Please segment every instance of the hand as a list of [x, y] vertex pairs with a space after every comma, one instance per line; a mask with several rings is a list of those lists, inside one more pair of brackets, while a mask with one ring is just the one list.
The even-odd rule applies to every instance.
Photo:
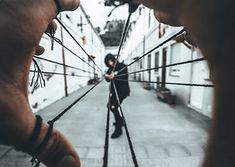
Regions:
[[[34, 54], [39, 54], [43, 53], [43, 48], [38, 45], [43, 33], [47, 30], [47, 28], [50, 23], [54, 30], [57, 28], [53, 19], [57, 13], [57, 9], [54, 0], [0, 0], [0, 63], [0, 133], [5, 135], [0, 136], [0, 143], [15, 146], [20, 146], [27, 142], [32, 133], [35, 123], [35, 117], [31, 110], [28, 100], [28, 78], [30, 65]], [[80, 167], [80, 162], [79, 158], [73, 147], [63, 135], [55, 129], [48, 143], [42, 152], [35, 155], [38, 158], [49, 167], [54, 166], [62, 167], [66, 166], [73, 167]], [[61, 10], [75, 10], [79, 5], [79, 0], [58, 0], [61, 6]], [[48, 129], [48, 125], [44, 123], [39, 137], [36, 142], [36, 144], [30, 147], [35, 147], [41, 143]]]
[[109, 74], [105, 74], [105, 78], [109, 80], [112, 80], [114, 77], [114, 75], [112, 74], [107, 75]]
[[[1, 47], [1, 49], [5, 48], [6, 52], [10, 48], [16, 48], [25, 53], [25, 52], [33, 50], [37, 47], [42, 35], [46, 30], [48, 26], [53, 20], [57, 14], [57, 10], [56, 5], [54, 0], [38, 0], [34, 1], [18, 0], [9, 0], [11, 1], [4, 0], [0, 0], [0, 15], [1, 23], [0, 28], [1, 44], [6, 43], [12, 45], [4, 45], [8, 48]], [[73, 10], [77, 8], [79, 4], [79, 0], [58, 0], [61, 5], [61, 10]]]
[[183, 25], [190, 34], [191, 39], [195, 42], [202, 52], [208, 63], [212, 76], [212, 80], [215, 86], [214, 90], [213, 122], [209, 142], [207, 148], [207, 153], [202, 167], [229, 167], [235, 165], [234, 158], [235, 150], [230, 148], [234, 144], [235, 134], [233, 129], [235, 122], [234, 111], [235, 107], [234, 102], [235, 87], [234, 89], [235, 80], [233, 76], [235, 67], [234, 54], [234, 43], [235, 35], [234, 30], [235, 26], [234, 21], [234, 11], [235, 1], [231, 0], [219, 0], [215, 1], [211, 0], [137, 0], [133, 0], [134, 2], [143, 4], [155, 10], [154, 13], [156, 18], [161, 22], [172, 25]]
[[[32, 57], [35, 53], [40, 54], [43, 52], [43, 48], [39, 47], [38, 45], [43, 33], [45, 32], [49, 24], [52, 23], [52, 27], [56, 28], [55, 27], [55, 23], [53, 21], [57, 13], [57, 9], [54, 0], [37, 0], [33, 1], [21, 0], [0, 0], [0, 22], [1, 20], [0, 29], [0, 48], [1, 52], [0, 71], [6, 71], [7, 75], [2, 74], [4, 78], [9, 76], [12, 77], [16, 71], [19, 71], [19, 66], [22, 66], [23, 61], [25, 64], [24, 67], [28, 68]], [[79, 0], [58, 0], [61, 5], [61, 10], [73, 10], [77, 8], [79, 4]], [[25, 62], [26, 61], [30, 61], [30, 62]]]
[[165, 23], [171, 25], [177, 26], [181, 25], [180, 20], [179, 22], [179, 17], [181, 13], [181, 8], [184, 4], [185, 2], [182, 0], [175, 1], [173, 0], [133, 0], [133, 2], [139, 4], [143, 4], [148, 7], [152, 9], [154, 9], [154, 13], [155, 17], [159, 20], [159, 22]]
[[[235, 36], [233, 32], [235, 25], [233, 22], [233, 8], [234, 2], [230, 0], [223, 1], [223, 0], [214, 1], [208, 0], [188, 0], [190, 1], [180, 0], [175, 1], [173, 0], [133, 0], [134, 3], [141, 3], [154, 10], [154, 14], [157, 19], [161, 22], [171, 25], [176, 26], [183, 26], [189, 32], [191, 39], [201, 50], [203, 54], [208, 61], [210, 67], [213, 72], [216, 73], [215, 71], [231, 71], [235, 65], [230, 62], [233, 62], [234, 57], [232, 53], [228, 54], [228, 49], [229, 41], [233, 41]], [[221, 61], [221, 53], [226, 53], [226, 60]], [[224, 25], [226, 25], [227, 28], [225, 29]], [[228, 70], [227, 68], [231, 68]]]

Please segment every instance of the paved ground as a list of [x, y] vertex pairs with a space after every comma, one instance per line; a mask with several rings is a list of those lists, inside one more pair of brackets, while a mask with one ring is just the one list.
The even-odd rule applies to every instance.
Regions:
[[[199, 167], [204, 153], [205, 144], [207, 139], [207, 131], [209, 123], [208, 119], [188, 109], [185, 109], [179, 106], [170, 106], [158, 100], [153, 91], [144, 90], [138, 83], [131, 84], [132, 89], [131, 96], [123, 102], [123, 106], [128, 126], [138, 161], [140, 167]], [[106, 117], [106, 105], [108, 97], [107, 94], [107, 84], [102, 83], [92, 92], [78, 104], [73, 107], [70, 111], [54, 125], [65, 134], [76, 148], [81, 158], [83, 167], [102, 167], [103, 158]], [[121, 138], [114, 140], [110, 139], [109, 158], [109, 167], [132, 167], [133, 165], [129, 148], [125, 133]], [[0, 167], [31, 167], [29, 156], [20, 152], [17, 152], [8, 147], [0, 146]], [[40, 113], [46, 121], [67, 106], [84, 92], [88, 87], [73, 93], [67, 98], [65, 98], [44, 109]], [[113, 126], [111, 125], [110, 131], [113, 132]], [[113, 121], [113, 117], [111, 117], [111, 124]]]

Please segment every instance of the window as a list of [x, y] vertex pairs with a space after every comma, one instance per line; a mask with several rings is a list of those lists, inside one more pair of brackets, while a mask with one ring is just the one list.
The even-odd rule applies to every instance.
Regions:
[[67, 13], [66, 16], [66, 18], [70, 20], [71, 20], [71, 15], [70, 17]]
[[[170, 64], [179, 63], [181, 59], [180, 57], [181, 53], [181, 45], [178, 43], [174, 43], [176, 44], [171, 45], [171, 49], [170, 60]], [[172, 66], [170, 69], [170, 75], [173, 76], [180, 76], [180, 66]]]
[[[151, 54], [148, 55], [148, 59], [147, 62], [148, 60], [147, 64], [147, 68], [150, 69], [151, 67]], [[151, 81], [151, 69], [150, 71], [149, 69], [148, 74], [149, 81]]]
[[146, 67], [145, 60], [146, 57], [145, 56], [142, 60], [142, 68], [145, 68]]
[[[148, 64], [147, 68], [150, 69], [151, 67], [151, 55], [152, 54], [148, 55]], [[150, 72], [150, 71], [149, 70], [149, 72]]]
[[145, 63], [144, 59], [146, 58], [143, 58], [139, 60], [140, 64], [140, 69], [145, 68], [145, 64], [143, 63]]
[[67, 13], [66, 16], [67, 19], [72, 23], [73, 23], [72, 19], [72, 15]]
[[[200, 62], [198, 62], [198, 64], [200, 63], [201, 65], [201, 70], [202, 72], [201, 77], [202, 75], [204, 79], [208, 81], [211, 81], [213, 76], [212, 77], [212, 73], [211, 73], [207, 63], [204, 61]], [[200, 50], [199, 49], [195, 49], [193, 53], [193, 59], [198, 59], [203, 57], [203, 56]], [[196, 63], [192, 64], [195, 66]]]
[[143, 67], [143, 62], [141, 58], [139, 61], [140, 65], [140, 69], [144, 68]]
[[155, 66], [154, 64], [155, 70], [153, 71], [158, 72], [159, 71], [158, 66], [159, 68], [159, 52], [156, 52], [155, 55]]

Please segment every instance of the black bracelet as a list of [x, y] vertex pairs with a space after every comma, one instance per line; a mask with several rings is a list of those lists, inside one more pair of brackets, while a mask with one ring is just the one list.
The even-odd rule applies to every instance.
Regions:
[[42, 117], [38, 115], [34, 116], [36, 117], [36, 122], [34, 127], [33, 132], [31, 136], [27, 142], [21, 146], [16, 148], [17, 150], [21, 150], [25, 152], [28, 152], [32, 150], [32, 147], [33, 145], [36, 141], [40, 134], [42, 126], [42, 121], [43, 123]]
[[33, 154], [36, 154], [41, 152], [48, 142], [52, 134], [53, 128], [54, 123], [50, 121], [48, 122], [49, 126], [49, 127], [45, 136], [41, 144], [33, 150]]
[[[45, 136], [42, 142], [38, 147], [34, 149], [32, 153], [35, 154], [37, 154], [41, 152], [47, 144], [51, 136], [53, 129], [54, 122], [50, 121], [48, 122], [49, 126], [49, 127]], [[35, 157], [34, 156], [31, 160], [32, 165], [34, 165], [34, 167], [39, 167], [41, 162]]]
[[57, 13], [58, 15], [61, 11], [61, 6], [59, 2], [59, 0], [54, 0], [55, 3], [57, 8]]

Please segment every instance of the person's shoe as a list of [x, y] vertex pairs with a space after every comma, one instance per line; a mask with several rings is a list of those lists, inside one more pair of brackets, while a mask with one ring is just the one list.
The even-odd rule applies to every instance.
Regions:
[[120, 137], [122, 134], [122, 129], [120, 128], [115, 128], [115, 129], [112, 135], [111, 136], [112, 140], [113, 139]]
[[[116, 126], [116, 122], [113, 122], [113, 126]], [[122, 126], [124, 126], [125, 125], [123, 121], [121, 125]]]

